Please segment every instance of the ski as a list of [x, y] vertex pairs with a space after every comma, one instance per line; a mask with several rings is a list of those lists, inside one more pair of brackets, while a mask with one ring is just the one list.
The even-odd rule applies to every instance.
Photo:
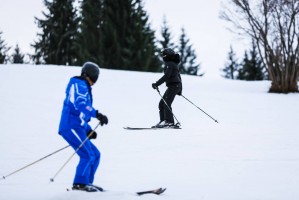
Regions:
[[[159, 195], [165, 192], [166, 188], [157, 188], [159, 189], [149, 190], [137, 192], [135, 193], [140, 196], [146, 194], [154, 194]], [[99, 191], [97, 192], [109, 192], [109, 190], [104, 190], [103, 188], [96, 186], [92, 185]], [[73, 191], [72, 189], [66, 188], [67, 191]], [[77, 191], [85, 191], [83, 190], [74, 190]]]
[[154, 127], [123, 127], [124, 129], [129, 130], [154, 130], [169, 129], [181, 129], [181, 128], [176, 126], [174, 127], [166, 127], [162, 128]]
[[101, 187], [96, 185], [92, 185], [90, 186], [94, 187], [101, 192], [105, 192], [105, 190]]
[[137, 192], [135, 193], [140, 196], [140, 195], [149, 194], [154, 194], [159, 195], [163, 193], [166, 189], [167, 188], [157, 188], [159, 189], [145, 191]]
[[124, 129], [131, 130], [153, 130], [158, 128], [151, 127], [153, 128], [149, 127], [123, 127]]

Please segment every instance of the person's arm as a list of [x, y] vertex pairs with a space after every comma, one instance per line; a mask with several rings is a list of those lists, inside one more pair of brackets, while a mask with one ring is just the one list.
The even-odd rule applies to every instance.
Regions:
[[155, 82], [156, 86], [160, 86], [162, 84], [168, 79], [169, 79], [172, 73], [173, 68], [167, 65], [165, 66], [166, 70], [165, 68], [165, 73], [156, 83]]

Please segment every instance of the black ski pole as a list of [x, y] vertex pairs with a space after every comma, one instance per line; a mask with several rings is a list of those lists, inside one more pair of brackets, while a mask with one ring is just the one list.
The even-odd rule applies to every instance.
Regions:
[[158, 92], [161, 98], [167, 107], [168, 109], [172, 114], [177, 122], [177, 125], [180, 126], [180, 123], [176, 117], [167, 103], [164, 99], [159, 90], [157, 86], [156, 89]]
[[181, 96], [191, 103], [193, 105], [196, 107], [208, 116], [212, 119], [217, 123], [218, 123], [218, 121], [212, 117], [200, 108], [188, 99], [184, 96], [182, 94]]
[[92, 130], [86, 138], [75, 151], [63, 165], [56, 173], [51, 179], [50, 177], [50, 181], [53, 182], [54, 182], [55, 177], [59, 174], [68, 163], [72, 158], [85, 143], [88, 139], [90, 139], [91, 136], [95, 131], [100, 124], [100, 122], [99, 122], [96, 127]]
[[27, 165], [15, 171], [14, 171], [7, 175], [3, 176], [0, 180], [3, 180], [12, 175], [32, 165], [36, 163], [41, 161], [42, 160], [55, 154], [58, 153], [58, 152], [63, 150], [69, 147], [71, 145], [68, 145], [64, 147], [44, 157], [39, 159], [38, 160]]

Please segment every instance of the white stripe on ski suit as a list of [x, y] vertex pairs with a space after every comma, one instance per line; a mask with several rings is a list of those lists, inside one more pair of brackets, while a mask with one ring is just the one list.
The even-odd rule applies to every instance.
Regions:
[[[85, 100], [80, 104], [87, 104], [84, 102], [87, 102], [87, 97], [88, 93], [87, 92], [84, 94], [80, 93], [78, 88], [78, 84], [76, 82], [74, 85], [73, 83], [69, 91], [69, 96], [70, 102], [75, 106], [73, 107], [77, 110], [79, 109], [76, 106], [75, 101], [79, 101], [77, 100], [82, 99]], [[83, 126], [84, 122], [85, 123], [83, 119], [84, 117], [84, 113], [80, 112], [79, 119], [80, 117], [81, 121], [80, 125]], [[75, 100], [75, 94], [79, 95], [78, 96]]]

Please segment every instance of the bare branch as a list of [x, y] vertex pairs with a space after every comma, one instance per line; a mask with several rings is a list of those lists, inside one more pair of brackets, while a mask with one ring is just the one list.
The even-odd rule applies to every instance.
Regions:
[[259, 53], [269, 72], [270, 77], [272, 81], [272, 85], [269, 91], [282, 92], [298, 92], [297, 82], [299, 74], [299, 26], [297, 22], [299, 19], [299, 0], [225, 0], [230, 3], [230, 7], [224, 7], [220, 17], [232, 24], [234, 28], [252, 38], [256, 41]]

